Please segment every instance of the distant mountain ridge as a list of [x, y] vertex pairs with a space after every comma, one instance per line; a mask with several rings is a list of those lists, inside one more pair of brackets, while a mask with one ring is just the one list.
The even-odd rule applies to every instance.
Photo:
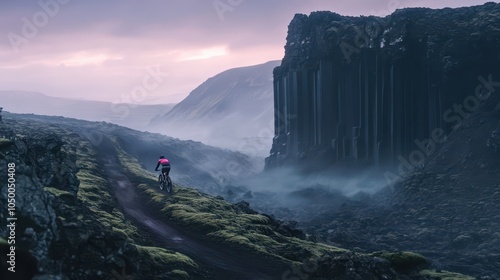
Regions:
[[230, 69], [220, 73], [210, 78], [195, 89], [183, 100], [163, 116], [152, 119], [149, 127], [152, 131], [156, 131], [177, 137], [201, 141], [208, 144], [241, 150], [250, 149], [252, 153], [259, 153], [264, 150], [268, 152], [272, 141], [273, 101], [272, 71], [281, 61], [270, 61], [263, 64]]
[[105, 121], [121, 125], [140, 130], [144, 130], [150, 119], [171, 109], [176, 104], [154, 105], [142, 105], [96, 101], [92, 101], [55, 97], [49, 96], [38, 92], [20, 91], [0, 91], [0, 107], [3, 107], [5, 111], [16, 113], [29, 113], [41, 115], [61, 116], [91, 121]]

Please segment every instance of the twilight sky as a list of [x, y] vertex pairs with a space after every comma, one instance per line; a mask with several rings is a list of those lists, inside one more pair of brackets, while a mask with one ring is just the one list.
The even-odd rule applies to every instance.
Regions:
[[0, 90], [17, 90], [36, 91], [52, 96], [116, 102], [130, 102], [144, 104], [180, 102], [193, 89], [211, 76], [230, 68], [258, 64], [271, 60], [278, 60], [283, 57], [287, 26], [295, 13], [308, 14], [313, 11], [328, 10], [345, 15], [386, 15], [398, 8], [411, 7], [427, 7], [436, 8], [478, 5], [488, 2], [483, 0], [354, 0], [346, 1], [326, 0], [96, 0], [1, 0], [0, 8]]

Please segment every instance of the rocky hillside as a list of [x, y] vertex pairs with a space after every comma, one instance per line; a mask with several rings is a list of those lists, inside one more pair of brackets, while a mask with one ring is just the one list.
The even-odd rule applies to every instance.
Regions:
[[[473, 275], [479, 279], [500, 279], [500, 260], [498, 252], [499, 204], [499, 171], [500, 133], [499, 96], [500, 62], [498, 52], [500, 45], [500, 4], [491, 2], [481, 6], [436, 10], [419, 8], [398, 10], [385, 18], [369, 17], [346, 17], [330, 12], [317, 12], [310, 15], [296, 15], [290, 24], [284, 60], [274, 71], [276, 120], [273, 148], [266, 164], [270, 171], [276, 167], [289, 166], [340, 172], [348, 170], [353, 181], [360, 177], [367, 168], [378, 167], [375, 175], [386, 180], [391, 186], [373, 196], [363, 193], [350, 197], [330, 189], [337, 183], [334, 175], [331, 183], [320, 186], [307, 186], [285, 201], [294, 202], [300, 197], [300, 211], [294, 211], [295, 207], [276, 209], [267, 204], [258, 209], [271, 209], [281, 217], [293, 217], [312, 238], [326, 243], [359, 251], [390, 250], [412, 250], [429, 257], [441, 268]], [[252, 204], [256, 194], [246, 196]], [[295, 190], [297, 186], [290, 184], [290, 189]]]
[[38, 92], [16, 91], [0, 91], [0, 105], [6, 111], [17, 113], [68, 117], [91, 121], [105, 121], [139, 130], [146, 130], [147, 126], [152, 118], [164, 114], [170, 110], [176, 104], [154, 105], [141, 105], [122, 103], [116, 103], [93, 101], [75, 100], [48, 96]]
[[449, 133], [465, 115], [475, 110], [479, 101], [485, 99], [500, 76], [500, 28], [500, 4], [491, 2], [479, 6], [436, 10], [425, 8], [411, 8], [398, 10], [386, 17], [348, 17], [329, 12], [313, 12], [309, 16], [297, 14], [290, 24], [282, 64], [274, 70], [275, 98], [275, 140], [267, 163], [268, 167], [320, 162], [321, 167], [339, 163], [351, 163], [358, 166], [397, 166], [416, 149], [426, 149], [424, 140], [443, 133]]
[[359, 196], [351, 199], [337, 195], [337, 203], [331, 200], [335, 207], [324, 202], [313, 210], [322, 214], [312, 218], [302, 219], [301, 226], [318, 240], [330, 244], [358, 250], [411, 250], [429, 257], [441, 268], [460, 272], [475, 276], [479, 279], [500, 279], [500, 256], [497, 249], [500, 245], [498, 229], [500, 225], [500, 211], [498, 207], [500, 203], [500, 114], [499, 107], [500, 97], [495, 92], [491, 99], [481, 105], [477, 111], [465, 118], [455, 130], [447, 137], [447, 141], [414, 171], [401, 178], [393, 187], [385, 189], [374, 196]]
[[[124, 141], [126, 129], [109, 124], [95, 123], [59, 118], [15, 115], [8, 114], [0, 124], [0, 162], [3, 174], [8, 172], [15, 181], [15, 206], [12, 215], [6, 211], [0, 211], [0, 245], [2, 265], [2, 279], [30, 279], [34, 273], [37, 279], [52, 279], [58, 277], [73, 279], [178, 279], [290, 279], [307, 275], [308, 279], [434, 279], [456, 274], [425, 269], [433, 265], [421, 255], [407, 252], [356, 253], [336, 247], [304, 240], [303, 233], [270, 216], [253, 211], [246, 203], [230, 204], [220, 198], [211, 197], [193, 189], [183, 187], [175, 180], [174, 193], [170, 195], [158, 190], [154, 173], [149, 172], [133, 154], [144, 152], [133, 148], [131, 143], [154, 139], [154, 134], [132, 141], [134, 134], [128, 135], [128, 141]], [[17, 218], [15, 236], [16, 268], [19, 274], [9, 274], [5, 253], [10, 250], [6, 243], [10, 235], [7, 225], [7, 216]], [[2, 205], [8, 205], [6, 184], [1, 184], [0, 200]], [[199, 170], [179, 166], [177, 172], [193, 172], [193, 177], [202, 176]], [[187, 145], [188, 149], [194, 150], [201, 147], [196, 144], [177, 141], [178, 149]], [[470, 279], [464, 276], [455, 276], [459, 279]], [[11, 170], [4, 168], [10, 164]]]
[[151, 122], [150, 128], [154, 131], [180, 138], [201, 141], [207, 144], [236, 150], [262, 156], [268, 153], [272, 138], [273, 98], [272, 69], [278, 65], [280, 61], [271, 61], [259, 65], [230, 69], [210, 78], [195, 89], [185, 99], [175, 106], [172, 110], [160, 117], [154, 118]]
[[[29, 271], [38, 275], [37, 279], [54, 279], [50, 276], [61, 276], [65, 279], [109, 279], [114, 276], [140, 274], [146, 279], [157, 275], [181, 279], [187, 274], [201, 277], [204, 273], [193, 260], [186, 256], [173, 251], [153, 246], [148, 235], [126, 218], [109, 189], [108, 180], [103, 173], [94, 147], [91, 142], [73, 131], [61, 125], [44, 123], [33, 119], [8, 119], [1, 123], [0, 136], [0, 159], [3, 174], [8, 163], [15, 163], [15, 171], [12, 176], [15, 180], [15, 211], [16, 225], [15, 244], [19, 252], [28, 251], [37, 259], [38, 265], [33, 268], [33, 262], [27, 262], [21, 258], [17, 259], [15, 274], [6, 270], [5, 254], [2, 253], [2, 279], [31, 279], [32, 274], [23, 276], [23, 272]], [[0, 236], [4, 238], [11, 235], [7, 232], [7, 209], [0, 212], [2, 228]], [[6, 184], [1, 183], [1, 205], [7, 205], [7, 193]]]
[[[70, 118], [29, 115], [14, 115], [15, 116], [57, 126], [65, 126], [71, 129], [79, 128], [74, 132], [88, 139], [94, 144], [99, 144], [103, 142], [107, 135], [111, 135], [130, 154], [134, 156], [148, 172], [153, 172], [159, 156], [164, 154], [172, 163], [171, 177], [180, 184], [187, 185], [209, 193], [214, 192], [221, 183], [243, 177], [250, 176], [259, 171], [259, 164], [243, 154], [209, 146], [191, 140], [185, 141], [163, 135], [138, 131], [104, 122], [89, 122]], [[6, 116], [13, 115], [7, 113]], [[245, 165], [245, 169], [240, 167]]]

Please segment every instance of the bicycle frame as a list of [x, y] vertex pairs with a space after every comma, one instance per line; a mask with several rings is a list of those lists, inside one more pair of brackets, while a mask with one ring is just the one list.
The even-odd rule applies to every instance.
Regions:
[[160, 172], [159, 177], [159, 182], [161, 191], [162, 190], [166, 188], [168, 193], [172, 192], [173, 184], [171, 178], [167, 175], [161, 171], [158, 172]]

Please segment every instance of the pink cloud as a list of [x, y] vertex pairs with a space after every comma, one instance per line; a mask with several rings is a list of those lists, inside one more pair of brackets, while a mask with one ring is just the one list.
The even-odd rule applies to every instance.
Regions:
[[[408, 6], [429, 6], [438, 8], [448, 5], [457, 6], [482, 4], [488, 1], [446, 1], [432, 2], [428, 0], [354, 0], [347, 2], [324, 0], [310, 1], [288, 0], [266, 1], [262, 0], [222, 1], [226, 3], [239, 3], [222, 13], [214, 7], [213, 1], [188, 0], [182, 1], [153, 1], [143, 2], [127, 0], [115, 0], [105, 1], [90, 0], [86, 1], [70, 1], [51, 17], [47, 24], [39, 27], [35, 36], [19, 47], [19, 52], [15, 53], [6, 35], [0, 41], [0, 89], [40, 91], [48, 95], [111, 101], [119, 100], [144, 79], [147, 67], [156, 65], [169, 74], [158, 87], [148, 93], [148, 97], [140, 102], [178, 102], [198, 85], [210, 77], [229, 68], [256, 64], [282, 58], [288, 24], [295, 13], [308, 13], [318, 10], [330, 10], [341, 14], [356, 15], [375, 13]], [[14, 33], [22, 36], [23, 18], [32, 19], [34, 14], [44, 10], [34, 1], [1, 1], [0, 6], [0, 34]]]

